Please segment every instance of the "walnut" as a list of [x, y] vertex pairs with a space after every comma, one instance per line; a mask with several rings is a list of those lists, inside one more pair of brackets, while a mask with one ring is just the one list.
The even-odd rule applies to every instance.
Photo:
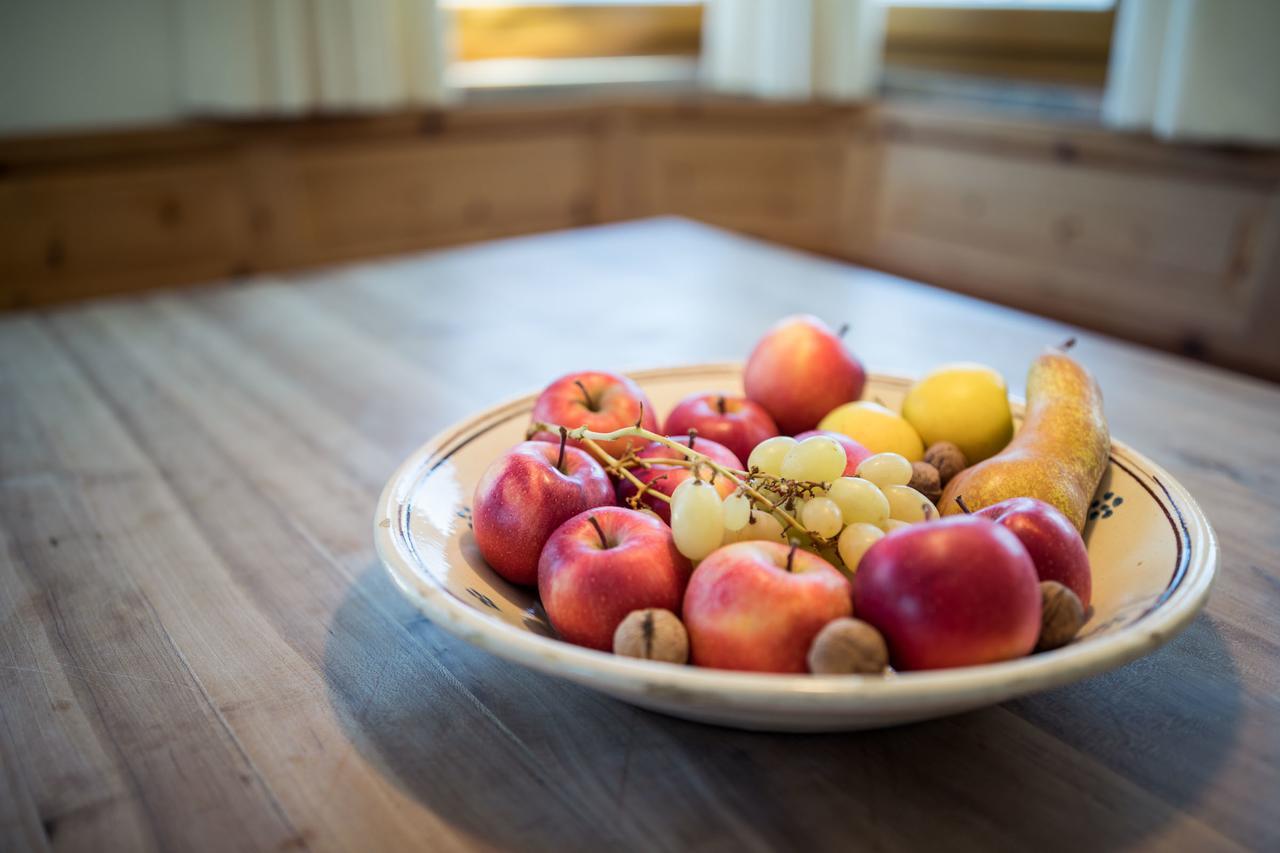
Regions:
[[938, 472], [940, 479], [940, 485], [944, 487], [953, 477], [968, 466], [968, 462], [963, 453], [958, 446], [950, 442], [937, 442], [927, 449], [924, 456], [924, 461], [933, 466]]
[[829, 623], [818, 633], [810, 647], [807, 657], [809, 671], [815, 674], [882, 674], [888, 666], [888, 649], [883, 637], [873, 626], [861, 620], [850, 618], [840, 618]]
[[1042, 601], [1042, 622], [1040, 634], [1036, 647], [1036, 651], [1046, 651], [1059, 648], [1070, 643], [1083, 625], [1085, 620], [1084, 608], [1076, 594], [1062, 584], [1055, 581], [1045, 581], [1040, 584]]
[[932, 465], [926, 462], [913, 462], [912, 467], [912, 475], [909, 486], [919, 492], [936, 505], [941, 496], [941, 480], [938, 470]]
[[688, 633], [679, 618], [668, 609], [650, 608], [632, 612], [619, 623], [613, 636], [613, 650], [615, 654], [624, 656], [682, 664], [687, 663], [689, 652]]

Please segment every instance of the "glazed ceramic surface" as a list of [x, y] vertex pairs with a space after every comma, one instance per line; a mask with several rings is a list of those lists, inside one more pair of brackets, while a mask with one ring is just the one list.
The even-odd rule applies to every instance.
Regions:
[[[428, 618], [456, 636], [500, 656], [648, 708], [691, 719], [750, 729], [829, 731], [885, 726], [955, 713], [1067, 683], [1122, 665], [1164, 644], [1190, 621], [1205, 601], [1219, 558], [1213, 529], [1186, 490], [1152, 462], [1114, 438], [1110, 467], [1098, 490], [1084, 534], [1093, 570], [1093, 609], [1078, 639], [1066, 648], [1000, 664], [878, 677], [750, 674], [640, 661], [582, 648], [557, 640], [532, 590], [508, 584], [485, 564], [475, 545], [469, 518], [473, 488], [487, 465], [523, 437], [535, 396], [531, 395], [480, 413], [438, 434], [405, 461], [387, 483], [374, 515], [374, 535], [381, 559], [401, 590]], [[741, 392], [741, 369], [735, 364], [655, 370], [632, 374], [662, 414], [680, 398], [695, 391]], [[864, 395], [897, 410], [910, 380], [878, 375], [870, 377]]]

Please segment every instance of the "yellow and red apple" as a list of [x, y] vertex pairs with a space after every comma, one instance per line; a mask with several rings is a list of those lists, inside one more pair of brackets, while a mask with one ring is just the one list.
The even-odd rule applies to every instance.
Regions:
[[843, 339], [818, 318], [808, 315], [799, 315], [785, 318], [766, 332], [749, 356], [744, 373], [744, 385], [747, 397], [761, 405], [772, 417], [783, 434], [791, 435], [816, 428], [823, 417], [842, 404], [859, 399], [865, 382], [865, 369], [844, 344]]
[[545, 542], [563, 522], [585, 510], [614, 504], [615, 498], [612, 483], [602, 467], [587, 452], [575, 447], [529, 441], [521, 443], [491, 463], [477, 483], [472, 505], [472, 524], [476, 543], [487, 563], [504, 578], [516, 584], [531, 585], [537, 583], [537, 565]]
[[617, 506], [585, 511], [563, 523], [551, 536], [543, 549], [538, 568], [538, 592], [550, 622], [564, 641], [600, 650], [611, 650], [614, 632], [621, 621], [632, 611], [654, 607], [679, 612], [691, 570], [691, 563], [676, 550], [670, 528], [653, 516]]
[[696, 567], [684, 597], [683, 617], [689, 636], [693, 664], [724, 669], [787, 673], [807, 672], [806, 656], [815, 636], [831, 620], [852, 615], [851, 585], [844, 575], [821, 557], [779, 542], [745, 541], [718, 548]]

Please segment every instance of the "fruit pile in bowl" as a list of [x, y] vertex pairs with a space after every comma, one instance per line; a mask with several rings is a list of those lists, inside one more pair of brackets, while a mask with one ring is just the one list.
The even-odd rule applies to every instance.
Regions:
[[1107, 470], [1110, 441], [1096, 382], [1064, 349], [1047, 351], [1030, 366], [1025, 417], [1017, 431], [1004, 380], [992, 369], [972, 364], [942, 366], [908, 387], [898, 411], [864, 396], [865, 371], [838, 334], [813, 317], [791, 317], [767, 332], [746, 361], [741, 395], [711, 389], [686, 396], [668, 411], [659, 413], [632, 379], [596, 370], [572, 374], [553, 381], [534, 401], [525, 440], [491, 461], [475, 486], [470, 516], [476, 546], [487, 565], [510, 583], [534, 589], [556, 637], [571, 644], [633, 658], [722, 670], [859, 676], [993, 664], [1068, 645], [1085, 621], [1092, 594], [1091, 564], [1081, 536], [1095, 491]]

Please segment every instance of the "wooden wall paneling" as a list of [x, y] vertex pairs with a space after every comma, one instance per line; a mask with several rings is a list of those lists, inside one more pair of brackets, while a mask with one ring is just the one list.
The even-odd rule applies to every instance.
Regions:
[[879, 107], [876, 113], [888, 143], [925, 145], [944, 149], [1068, 163], [1132, 174], [1175, 175], [1218, 183], [1273, 181], [1280, 178], [1280, 148], [1262, 149], [1222, 146], [1167, 143], [1142, 134], [1117, 132], [1097, 124], [1078, 122], [1054, 122], [1043, 118], [991, 115], [972, 110], [892, 104]]
[[748, 128], [689, 120], [651, 123], [641, 129], [637, 143], [637, 215], [681, 214], [795, 246], [826, 251], [831, 249], [842, 161], [826, 126], [815, 133], [813, 128], [771, 125]]
[[248, 224], [244, 215], [245, 199], [233, 161], [228, 156], [201, 156], [179, 163], [108, 165], [22, 175], [0, 182], [0, 269], [2, 307], [10, 307], [236, 275], [245, 265], [248, 254]]
[[1202, 354], [1206, 358], [1253, 372], [1280, 378], [1280, 336], [1275, 329], [1276, 318], [1280, 316], [1280, 181], [1276, 181], [1270, 196], [1267, 213], [1237, 246], [1238, 252], [1234, 262], [1239, 265], [1240, 276], [1248, 282], [1247, 332], [1243, 335], [1233, 335], [1213, 340]]
[[313, 253], [309, 248], [299, 207], [303, 199], [294, 162], [295, 145], [281, 139], [267, 138], [249, 142], [236, 152], [237, 170], [243, 188], [245, 225], [249, 247], [245, 273], [284, 270], [313, 263]]
[[876, 120], [846, 122], [836, 141], [842, 151], [833, 250], [837, 254], [865, 263], [872, 256], [878, 233], [878, 212], [880, 208], [886, 147], [881, 123]]
[[658, 98], [623, 102], [470, 106], [443, 111], [287, 122], [229, 123], [83, 137], [0, 141], [0, 309], [235, 276], [648, 215], [680, 214], [798, 247], [836, 255], [1136, 339], [1280, 376], [1280, 346], [1262, 322], [1280, 284], [1274, 255], [1280, 238], [1280, 154], [1161, 143], [1091, 127], [957, 115], [916, 107], [763, 104], [740, 99]]
[[596, 218], [603, 223], [630, 219], [637, 208], [639, 146], [637, 142], [637, 121], [631, 110], [616, 108], [608, 111], [600, 123], [597, 156]]
[[883, 266], [941, 281], [978, 294], [1094, 325], [1159, 338], [1167, 345], [1177, 345], [1182, 337], [1238, 334], [1245, 330], [1254, 282], [1243, 277], [1238, 248], [1268, 214], [1269, 196], [1262, 186], [1215, 185], [1168, 175], [1123, 174], [1066, 163], [1044, 162], [897, 143], [888, 153], [874, 260]]
[[592, 221], [594, 208], [593, 140], [584, 133], [550, 133], [522, 138], [515, 134], [507, 140], [447, 138], [299, 148], [289, 168], [294, 171], [297, 197], [291, 199], [308, 262], [313, 262], [405, 251], [502, 235], [567, 227]]

